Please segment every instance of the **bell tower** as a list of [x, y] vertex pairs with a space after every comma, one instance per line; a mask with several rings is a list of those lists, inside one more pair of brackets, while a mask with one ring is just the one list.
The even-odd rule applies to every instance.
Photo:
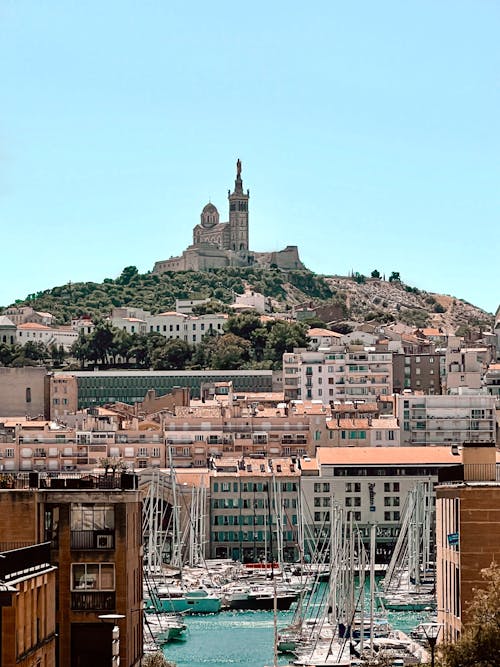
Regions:
[[230, 250], [247, 253], [249, 249], [248, 209], [249, 197], [249, 189], [245, 194], [243, 190], [243, 185], [241, 175], [241, 162], [238, 158], [236, 165], [237, 170], [234, 190], [232, 193], [228, 190], [229, 208], [230, 244]]

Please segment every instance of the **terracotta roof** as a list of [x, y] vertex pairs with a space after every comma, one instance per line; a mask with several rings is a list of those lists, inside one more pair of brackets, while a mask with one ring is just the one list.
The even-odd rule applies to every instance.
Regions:
[[177, 316], [182, 318], [186, 318], [189, 317], [185, 314], [176, 312], [177, 311], [165, 311], [167, 312], [160, 313], [154, 316], [155, 317], [168, 316]]
[[331, 337], [342, 338], [342, 334], [322, 328], [310, 328], [306, 334], [310, 337]]
[[422, 333], [426, 336], [445, 336], [446, 334], [438, 329], [434, 328], [425, 328], [421, 329]]
[[306, 459], [302, 458], [300, 461], [300, 466], [303, 471], [314, 471], [319, 469], [319, 463], [317, 458], [312, 458], [307, 457]]
[[52, 331], [53, 329], [49, 326], [33, 322], [29, 322], [18, 325], [17, 329], [28, 330], [41, 330]]
[[392, 447], [321, 447], [316, 451], [320, 465], [394, 465], [403, 464], [407, 465], [446, 464], [461, 464], [461, 456], [453, 455], [450, 446], [443, 447], [439, 446], [420, 446]]
[[209, 484], [209, 473], [207, 468], [199, 469], [191, 471], [177, 468], [175, 470], [175, 476], [177, 484], [181, 487], [185, 485], [191, 487], [204, 488], [208, 488]]
[[493, 363], [489, 365], [487, 370], [490, 371], [500, 371], [500, 363]]

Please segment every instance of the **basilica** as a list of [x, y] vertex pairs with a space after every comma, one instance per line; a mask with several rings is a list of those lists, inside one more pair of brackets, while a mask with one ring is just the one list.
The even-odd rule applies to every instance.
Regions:
[[297, 246], [289, 246], [279, 251], [261, 252], [249, 251], [249, 191], [244, 192], [241, 174], [242, 168], [241, 162], [238, 158], [236, 165], [236, 178], [233, 192], [228, 191], [229, 209], [229, 222], [220, 222], [219, 213], [215, 205], [209, 202], [202, 210], [199, 223], [193, 228], [193, 243], [184, 250], [181, 256], [155, 262], [153, 273], [162, 273], [168, 271], [204, 270], [231, 266], [244, 267], [255, 265], [265, 268], [275, 267], [285, 269], [301, 269], [305, 268], [300, 260]]

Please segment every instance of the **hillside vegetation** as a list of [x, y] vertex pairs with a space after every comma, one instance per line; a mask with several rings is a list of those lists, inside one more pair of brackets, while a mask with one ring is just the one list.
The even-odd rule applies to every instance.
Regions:
[[142, 308], [157, 313], [174, 309], [176, 298], [209, 298], [215, 301], [209, 308], [223, 310], [234, 300], [234, 295], [251, 289], [268, 296], [275, 311], [282, 312], [302, 305], [316, 309], [317, 319], [326, 322], [355, 324], [362, 321], [385, 322], [400, 321], [415, 327], [433, 326], [467, 335], [491, 328], [493, 321], [492, 315], [458, 298], [424, 291], [404, 284], [394, 272], [387, 281], [378, 277], [370, 278], [356, 274], [350, 277], [332, 276], [321, 276], [306, 270], [284, 272], [277, 269], [266, 270], [261, 268], [229, 268], [198, 272], [191, 271], [161, 274], [139, 274], [135, 267], [126, 267], [117, 279], [106, 279], [101, 283], [70, 283], [30, 295], [26, 299], [17, 301], [15, 305], [30, 305], [37, 310], [52, 312], [59, 324], [68, 323], [73, 316], [88, 315], [97, 319], [106, 317], [113, 307], [125, 306]]

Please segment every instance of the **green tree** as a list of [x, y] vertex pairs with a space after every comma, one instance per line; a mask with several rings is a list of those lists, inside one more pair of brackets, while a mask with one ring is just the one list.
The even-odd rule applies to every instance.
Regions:
[[481, 574], [485, 582], [484, 588], [476, 589], [468, 610], [468, 620], [460, 637], [455, 643], [444, 645], [441, 649], [441, 658], [443, 667], [498, 667], [500, 663], [500, 567], [495, 562], [490, 567], [482, 570]]
[[92, 333], [89, 337], [89, 358], [96, 363], [100, 360], [102, 364], [107, 364], [109, 356], [116, 354], [114, 346], [115, 330], [109, 322], [102, 322], [97, 325]]
[[307, 347], [307, 326], [302, 323], [292, 323], [281, 321], [277, 321], [272, 324], [269, 332], [264, 353], [264, 358], [273, 361], [274, 367], [277, 369], [282, 367], [282, 358], [284, 353], [293, 351], [294, 348], [302, 348]]
[[164, 345], [155, 349], [152, 354], [152, 365], [155, 370], [184, 370], [190, 361], [192, 356], [192, 348], [187, 342], [180, 339], [171, 339], [166, 341]]
[[39, 341], [35, 342], [29, 341], [22, 347], [22, 353], [25, 359], [30, 360], [37, 362], [42, 362], [50, 356], [45, 344]]
[[233, 334], [250, 342], [253, 332], [261, 327], [261, 321], [259, 316], [254, 312], [251, 313], [247, 313], [237, 314], [229, 317], [224, 327], [225, 332]]
[[66, 356], [66, 353], [62, 345], [57, 346], [55, 343], [52, 343], [49, 348], [49, 353], [52, 360], [52, 363], [55, 368], [60, 368], [62, 365]]
[[393, 271], [389, 277], [389, 282], [401, 282], [400, 273], [398, 272]]
[[122, 285], [129, 285], [134, 278], [138, 277], [139, 273], [137, 267], [133, 266], [125, 267], [116, 282]]
[[76, 358], [80, 362], [81, 368], [84, 368], [85, 362], [90, 359], [89, 352], [90, 352], [89, 341], [89, 337], [87, 336], [81, 331], [76, 341], [72, 344], [70, 352], [72, 356]]
[[[235, 369], [239, 369], [250, 360], [250, 354], [251, 346], [250, 342], [231, 333], [211, 337], [206, 343], [205, 350], [208, 368], [226, 370]], [[206, 336], [202, 342], [205, 342]]]
[[371, 272], [371, 277], [379, 279], [381, 276], [380, 272], [376, 269]]

